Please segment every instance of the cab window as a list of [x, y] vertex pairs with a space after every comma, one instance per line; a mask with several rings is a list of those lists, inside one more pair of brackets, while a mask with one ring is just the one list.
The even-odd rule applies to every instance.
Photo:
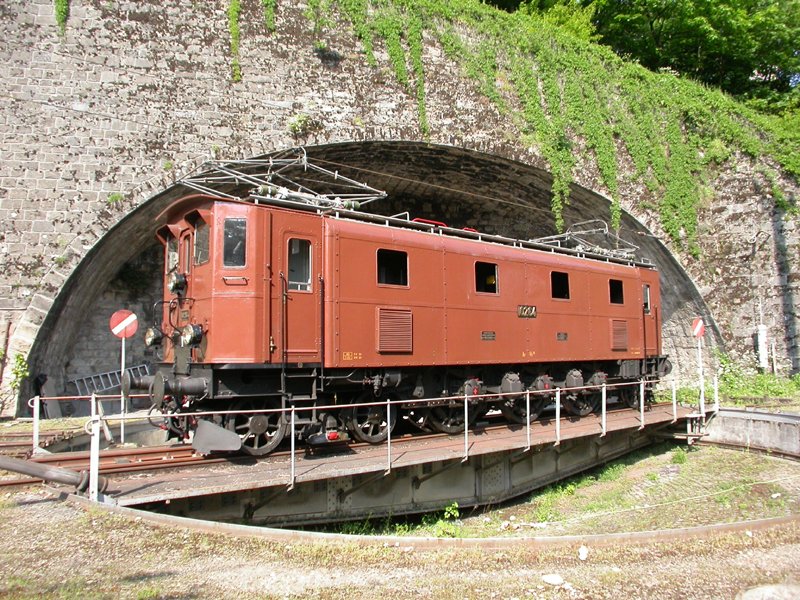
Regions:
[[179, 263], [179, 243], [177, 238], [170, 236], [167, 242], [166, 269], [166, 273], [168, 274], [177, 268]]
[[183, 239], [183, 259], [184, 271], [188, 274], [191, 269], [192, 243], [192, 238], [191, 234], [187, 234]]
[[552, 271], [551, 274], [551, 297], [554, 299], [563, 299], [568, 300], [570, 296], [569, 277], [568, 273]]
[[498, 294], [498, 268], [496, 264], [483, 262], [475, 262], [475, 270], [476, 292], [494, 294]]
[[289, 290], [300, 291], [311, 291], [312, 256], [311, 251], [311, 243], [309, 240], [293, 238], [289, 240], [288, 254], [289, 252], [288, 265], [289, 274], [288, 277], [288, 284]]
[[645, 314], [651, 314], [651, 292], [649, 283], [643, 286], [643, 309]]
[[609, 279], [609, 299], [611, 304], [624, 304], [624, 296], [623, 283], [621, 280]]
[[210, 239], [209, 230], [209, 226], [201, 218], [197, 223], [195, 231], [194, 252], [194, 265], [201, 265], [209, 261], [209, 243]]
[[379, 249], [377, 252], [377, 273], [378, 284], [402, 286], [408, 286], [408, 256], [406, 252], [386, 249]]
[[240, 218], [229, 218], [224, 221], [223, 265], [226, 267], [241, 267], [246, 265], [246, 219]]

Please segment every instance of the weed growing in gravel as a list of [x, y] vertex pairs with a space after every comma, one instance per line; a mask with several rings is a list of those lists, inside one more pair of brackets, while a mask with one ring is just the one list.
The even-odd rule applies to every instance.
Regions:
[[609, 463], [603, 467], [597, 477], [597, 481], [604, 482], [610, 482], [619, 479], [623, 474], [626, 465], [622, 463]]
[[687, 459], [687, 452], [683, 447], [679, 446], [673, 451], [672, 459], [671, 460], [672, 464], [685, 464]]
[[162, 597], [162, 592], [157, 588], [144, 588], [146, 589], [139, 590], [136, 595], [136, 600], [154, 600]]

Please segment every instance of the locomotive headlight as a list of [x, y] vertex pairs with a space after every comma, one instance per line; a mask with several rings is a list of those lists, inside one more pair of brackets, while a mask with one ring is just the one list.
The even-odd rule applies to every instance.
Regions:
[[203, 332], [201, 325], [191, 324], [184, 326], [181, 330], [180, 336], [181, 346], [187, 347], [199, 343], [202, 338]]
[[145, 331], [144, 341], [146, 346], [149, 347], [160, 344], [164, 336], [163, 332], [159, 328], [155, 327], [150, 327]]
[[186, 289], [187, 285], [187, 278], [185, 274], [174, 271], [169, 275], [168, 282], [168, 288], [171, 293], [177, 294], [181, 294]]

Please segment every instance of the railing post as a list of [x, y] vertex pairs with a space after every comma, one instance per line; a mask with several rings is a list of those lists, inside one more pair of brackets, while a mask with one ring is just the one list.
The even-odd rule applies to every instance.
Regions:
[[645, 384], [644, 379], [641, 379], [639, 385], [640, 412], [640, 425], [639, 430], [644, 429], [645, 423], [644, 424], [645, 390]]
[[714, 393], [714, 403], [713, 412], [715, 413], [719, 412], [719, 386], [718, 375], [715, 374], [713, 379]]
[[40, 422], [41, 402], [40, 397], [38, 395], [31, 399], [32, 405], [31, 407], [33, 412], [33, 428], [32, 451], [34, 455], [39, 451], [40, 435]]
[[561, 388], [556, 388], [556, 398], [555, 402], [556, 412], [556, 440], [554, 445], [556, 446], [560, 445], [560, 427], [561, 405]]
[[100, 440], [100, 418], [96, 406], [97, 400], [94, 392], [91, 397], [91, 430], [90, 453], [89, 486], [89, 498], [91, 502], [99, 502], [98, 482], [99, 478], [99, 462]]
[[602, 431], [601, 436], [602, 437], [606, 436], [607, 432], [607, 386], [605, 382], [601, 386], [602, 411], [601, 414]]
[[386, 406], [387, 436], [387, 463], [386, 474], [391, 472], [392, 461], [391, 452], [391, 436], [392, 432], [391, 409], [391, 405], [390, 396], [388, 396], [386, 402]]
[[672, 391], [672, 398], [673, 416], [672, 423], [675, 423], [677, 420], [677, 383], [676, 379], [672, 379], [671, 387]]
[[468, 396], [466, 393], [464, 396], [464, 457], [462, 458], [462, 462], [466, 462], [469, 457], [469, 443], [468, 438], [469, 434], [468, 427]]
[[527, 441], [526, 451], [530, 450], [531, 446], [531, 432], [530, 425], [531, 421], [530, 414], [530, 390], [526, 390], [526, 443]]
[[296, 475], [295, 454], [295, 420], [296, 408], [293, 404], [291, 408], [290, 429], [290, 450], [291, 458], [290, 477], [291, 479], [288, 488], [290, 490], [294, 489]]

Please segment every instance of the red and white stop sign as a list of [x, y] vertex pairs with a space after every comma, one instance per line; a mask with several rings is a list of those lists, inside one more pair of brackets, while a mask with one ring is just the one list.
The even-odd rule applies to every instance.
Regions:
[[117, 337], [123, 339], [132, 337], [136, 332], [138, 328], [138, 320], [136, 315], [129, 310], [124, 309], [114, 312], [110, 319], [109, 324], [112, 333]]
[[692, 325], [692, 332], [695, 337], [699, 339], [704, 337], [705, 329], [705, 325], [702, 318], [697, 317], [693, 320]]

